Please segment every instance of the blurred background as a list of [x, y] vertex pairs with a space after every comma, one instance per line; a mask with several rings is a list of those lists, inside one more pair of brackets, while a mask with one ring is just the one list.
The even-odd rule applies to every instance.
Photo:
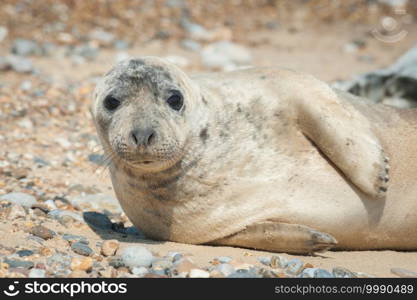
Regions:
[[398, 63], [398, 59], [415, 45], [417, 34], [417, 1], [397, 0], [237, 0], [224, 1], [174, 0], [1, 0], [0, 8], [0, 194], [20, 191], [34, 195], [41, 201], [48, 199], [63, 199], [80, 194], [112, 193], [107, 174], [100, 175], [105, 168], [101, 166], [101, 152], [89, 112], [92, 91], [98, 78], [119, 60], [142, 55], [154, 55], [168, 59], [188, 72], [226, 71], [251, 66], [281, 66], [310, 73], [329, 83], [371, 98], [401, 107], [415, 106], [416, 93], [416, 50]]

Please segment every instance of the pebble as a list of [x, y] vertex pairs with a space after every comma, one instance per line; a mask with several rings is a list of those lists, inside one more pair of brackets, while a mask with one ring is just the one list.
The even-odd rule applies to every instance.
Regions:
[[24, 39], [18, 38], [13, 41], [12, 50], [10, 51], [14, 54], [21, 56], [36, 55], [42, 55], [43, 53], [42, 47], [41, 47], [35, 42], [36, 41]]
[[239, 66], [249, 65], [252, 60], [249, 50], [242, 46], [231, 42], [225, 41], [221, 41], [209, 45], [204, 48], [201, 52], [201, 58], [202, 62], [205, 67], [217, 69], [221, 69], [225, 71], [231, 70]]
[[335, 267], [334, 269], [333, 267], [332, 273], [335, 278], [354, 278], [356, 277], [354, 273], [347, 269], [342, 267]]
[[13, 193], [9, 193], [2, 196], [0, 196], [0, 200], [6, 201], [11, 203], [20, 205], [24, 207], [30, 208], [31, 207], [37, 202], [35, 198], [31, 195], [25, 193], [17, 192], [11, 192]]
[[6, 27], [2, 26], [0, 26], [0, 43], [7, 37], [8, 33], [8, 29]]
[[400, 268], [392, 268], [390, 272], [402, 278], [417, 278], [417, 273], [406, 269]]
[[105, 256], [114, 256], [119, 247], [119, 242], [116, 240], [105, 240], [102, 245], [101, 248], [101, 253]]
[[80, 258], [76, 257], [72, 259], [70, 267], [71, 267], [71, 270], [76, 271], [89, 271], [92, 269], [93, 265], [93, 259], [89, 257], [84, 257]]
[[135, 267], [131, 269], [132, 274], [133, 274], [139, 277], [142, 277], [149, 273], [149, 270], [145, 267]]
[[167, 252], [169, 253], [165, 256], [168, 257], [172, 262], [176, 262], [179, 261], [182, 257], [183, 259], [183, 254], [178, 252]]
[[5, 260], [4, 258], [4, 263], [8, 264], [9, 266], [9, 268], [20, 268], [29, 269], [34, 267], [34, 263], [30, 261], [23, 261], [11, 259], [6, 258]]
[[201, 44], [193, 40], [189, 39], [185, 39], [180, 42], [181, 47], [187, 50], [196, 52], [201, 50]]
[[85, 237], [77, 235], [68, 234], [64, 234], [63, 233], [62, 238], [67, 241], [71, 244], [76, 243], [74, 242], [79, 242], [88, 245], [89, 243], [89, 241]]
[[67, 224], [69, 221], [76, 221], [83, 222], [83, 218], [79, 215], [76, 213], [66, 210], [58, 209], [54, 209], [56, 210], [53, 210], [48, 213], [48, 217], [55, 219], [61, 223]]
[[173, 267], [173, 263], [169, 260], [165, 259], [157, 259], [152, 262], [152, 269], [155, 270], [164, 270], [169, 269]]
[[279, 255], [275, 255], [271, 257], [271, 258], [270, 266], [273, 268], [286, 268], [288, 264], [288, 260], [284, 257]]
[[9, 55], [4, 58], [2, 69], [9, 69], [9, 68], [19, 73], [30, 73], [34, 71], [34, 68], [32, 63], [29, 59], [22, 57], [11, 55]]
[[257, 274], [257, 272], [253, 269], [249, 270], [238, 270], [235, 272], [229, 275], [227, 278], [261, 278], [261, 275]]
[[86, 223], [94, 228], [99, 229], [111, 230], [112, 228], [112, 223], [110, 219], [104, 214], [96, 212], [84, 212], [83, 214], [84, 220]]
[[47, 240], [53, 238], [56, 234], [55, 232], [49, 229], [42, 225], [38, 225], [31, 228], [30, 233], [45, 240]]
[[122, 213], [122, 210], [118, 201], [116, 198], [110, 195], [102, 194], [91, 194], [89, 195], [83, 195], [72, 198], [70, 200], [71, 205], [81, 210], [85, 210], [87, 209], [99, 211], [107, 210], [113, 213]]
[[261, 263], [267, 266], [270, 266], [271, 264], [271, 257], [269, 256], [260, 256], [262, 257], [258, 257], [257, 260]]
[[226, 264], [232, 261], [232, 258], [228, 256], [223, 256], [215, 258], [222, 264]]
[[87, 60], [93, 60], [97, 57], [99, 53], [99, 49], [96, 47], [92, 46], [88, 44], [82, 44], [76, 46], [68, 51], [71, 56], [74, 57], [80, 57]]
[[227, 277], [234, 273], [235, 272], [235, 268], [231, 265], [226, 263], [222, 263], [222, 264], [217, 265], [215, 269], [216, 270], [218, 271], [226, 277]]
[[85, 271], [81, 270], [75, 270], [71, 272], [68, 277], [71, 278], [84, 278], [88, 277], [88, 275]]
[[87, 245], [84, 243], [80, 242], [76, 242], [71, 245], [71, 249], [76, 253], [85, 256], [89, 256], [93, 254], [93, 250]]
[[102, 29], [96, 29], [91, 32], [90, 31], [89, 37], [91, 40], [95, 40], [99, 42], [101, 46], [110, 46], [113, 42], [115, 38], [115, 37], [112, 33], [105, 31]]
[[17, 204], [13, 204], [6, 210], [8, 211], [7, 215], [7, 219], [10, 220], [15, 220], [19, 218], [23, 218], [26, 216], [26, 212], [24, 208], [21, 205]]
[[173, 269], [174, 269], [174, 273], [175, 275], [186, 276], [192, 269], [196, 269], [198, 268], [194, 263], [193, 261], [188, 258], [182, 258], [175, 263]]
[[23, 257], [30, 256], [34, 254], [34, 252], [30, 250], [20, 250], [15, 253], [20, 257]]
[[47, 199], [44, 203], [44, 204], [48, 209], [50, 211], [57, 209], [57, 207], [54, 201], [50, 199], [48, 201]]
[[138, 246], [130, 246], [123, 249], [120, 254], [121, 258], [125, 265], [131, 268], [136, 267], [149, 267], [151, 266], [154, 259], [153, 255], [149, 250], [144, 247]]
[[288, 262], [285, 270], [286, 270], [287, 273], [293, 275], [297, 275], [303, 270], [304, 264], [300, 259], [296, 258], [289, 261]]
[[326, 270], [318, 268], [318, 269], [315, 270], [314, 275], [315, 278], [333, 278], [332, 274]]
[[31, 278], [45, 278], [46, 276], [46, 271], [43, 269], [34, 268], [30, 270], [28, 277]]
[[116, 256], [112, 258], [109, 261], [109, 265], [117, 269], [123, 267], [125, 267], [125, 264], [123, 260], [120, 256]]
[[199, 269], [192, 269], [189, 273], [189, 277], [192, 278], [208, 278], [210, 277], [210, 273], [206, 271]]

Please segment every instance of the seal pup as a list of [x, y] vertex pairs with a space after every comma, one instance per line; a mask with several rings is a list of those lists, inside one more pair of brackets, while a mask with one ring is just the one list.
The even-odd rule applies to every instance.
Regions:
[[383, 106], [368, 104], [352, 95], [335, 90], [312, 76], [290, 70], [274, 68], [256, 68], [224, 73], [204, 74], [190, 77], [172, 64], [154, 56], [122, 61], [105, 75], [96, 87], [92, 112], [99, 138], [110, 161], [109, 168], [115, 193], [129, 219], [150, 238], [195, 244], [228, 245], [291, 253], [313, 253], [335, 247], [339, 249], [417, 249], [417, 173], [414, 169], [417, 163], [417, 114], [413, 111], [403, 111]]

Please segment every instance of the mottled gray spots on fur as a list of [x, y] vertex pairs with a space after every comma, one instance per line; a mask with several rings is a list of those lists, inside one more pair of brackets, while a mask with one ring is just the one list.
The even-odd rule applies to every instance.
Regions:
[[207, 126], [206, 128], [205, 128], [201, 130], [199, 135], [201, 140], [204, 142], [202, 143], [205, 143], [209, 137], [208, 130]]

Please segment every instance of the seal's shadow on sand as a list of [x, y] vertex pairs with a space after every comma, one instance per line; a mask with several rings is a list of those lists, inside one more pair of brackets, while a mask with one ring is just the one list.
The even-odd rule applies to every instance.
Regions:
[[93, 211], [88, 211], [83, 213], [83, 218], [87, 225], [97, 234], [104, 240], [116, 239], [121, 242], [135, 243], [156, 244], [164, 244], [164, 241], [156, 241], [147, 239], [143, 233], [139, 231], [136, 227], [124, 227], [123, 224], [115, 223], [112, 222], [109, 217], [105, 214]]

